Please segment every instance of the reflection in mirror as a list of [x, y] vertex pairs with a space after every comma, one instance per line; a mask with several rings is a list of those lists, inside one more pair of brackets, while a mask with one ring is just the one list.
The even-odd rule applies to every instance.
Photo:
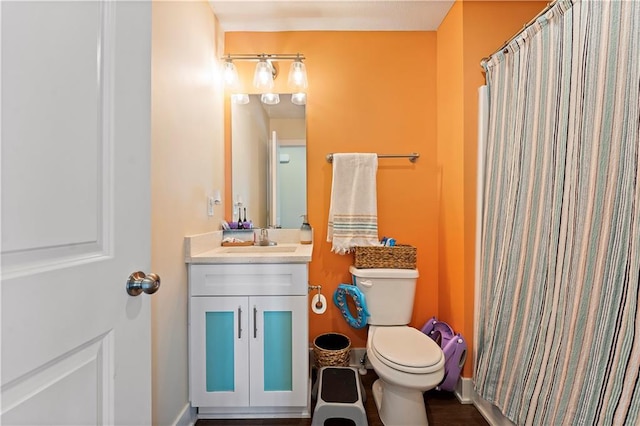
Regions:
[[299, 228], [301, 223], [300, 215], [306, 214], [306, 129], [305, 106], [292, 104], [290, 94], [280, 94], [280, 102], [276, 105], [265, 105], [260, 100], [260, 95], [249, 95], [250, 101], [246, 104], [231, 104], [231, 153], [233, 208], [233, 221], [238, 220], [238, 213], [244, 219], [246, 210], [247, 220], [251, 220], [254, 227], [268, 227]]

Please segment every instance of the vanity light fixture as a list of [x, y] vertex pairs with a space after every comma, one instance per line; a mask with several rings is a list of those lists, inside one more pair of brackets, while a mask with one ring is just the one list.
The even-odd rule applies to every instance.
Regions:
[[278, 74], [276, 61], [292, 61], [289, 72], [288, 81], [290, 87], [294, 93], [292, 97], [292, 103], [299, 105], [306, 105], [306, 91], [308, 84], [304, 55], [299, 53], [293, 54], [228, 54], [221, 59], [225, 62], [223, 67], [225, 84], [232, 92], [232, 102], [238, 104], [244, 104], [248, 102], [249, 98], [247, 94], [240, 94], [239, 78], [233, 61], [252, 61], [257, 62], [254, 73], [253, 84], [258, 91], [262, 93], [261, 101], [266, 104], [273, 105], [279, 103], [279, 96], [273, 92], [274, 80]]

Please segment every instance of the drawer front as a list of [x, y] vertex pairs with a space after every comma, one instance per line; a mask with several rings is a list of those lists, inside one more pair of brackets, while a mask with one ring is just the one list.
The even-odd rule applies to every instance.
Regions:
[[231, 264], [203, 265], [193, 264], [189, 266], [189, 277], [192, 296], [210, 296], [223, 295], [227, 296], [244, 295], [306, 295], [308, 291], [308, 263], [300, 264]]

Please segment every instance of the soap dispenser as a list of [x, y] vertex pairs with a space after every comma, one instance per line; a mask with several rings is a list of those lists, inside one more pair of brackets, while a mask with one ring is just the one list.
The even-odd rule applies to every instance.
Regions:
[[303, 244], [312, 244], [312, 229], [307, 219], [307, 215], [301, 215], [302, 218], [303, 216], [303, 221], [302, 225], [300, 229], [300, 243]]

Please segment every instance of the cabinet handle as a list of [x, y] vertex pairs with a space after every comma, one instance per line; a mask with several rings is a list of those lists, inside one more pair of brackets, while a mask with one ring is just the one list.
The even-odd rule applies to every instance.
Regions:
[[238, 339], [241, 339], [241, 335], [242, 331], [241, 326], [241, 316], [242, 312], [241, 307], [238, 307]]
[[257, 309], [255, 305], [253, 309], [253, 313], [254, 319], [253, 317], [254, 333], [254, 338], [258, 337], [257, 336]]

